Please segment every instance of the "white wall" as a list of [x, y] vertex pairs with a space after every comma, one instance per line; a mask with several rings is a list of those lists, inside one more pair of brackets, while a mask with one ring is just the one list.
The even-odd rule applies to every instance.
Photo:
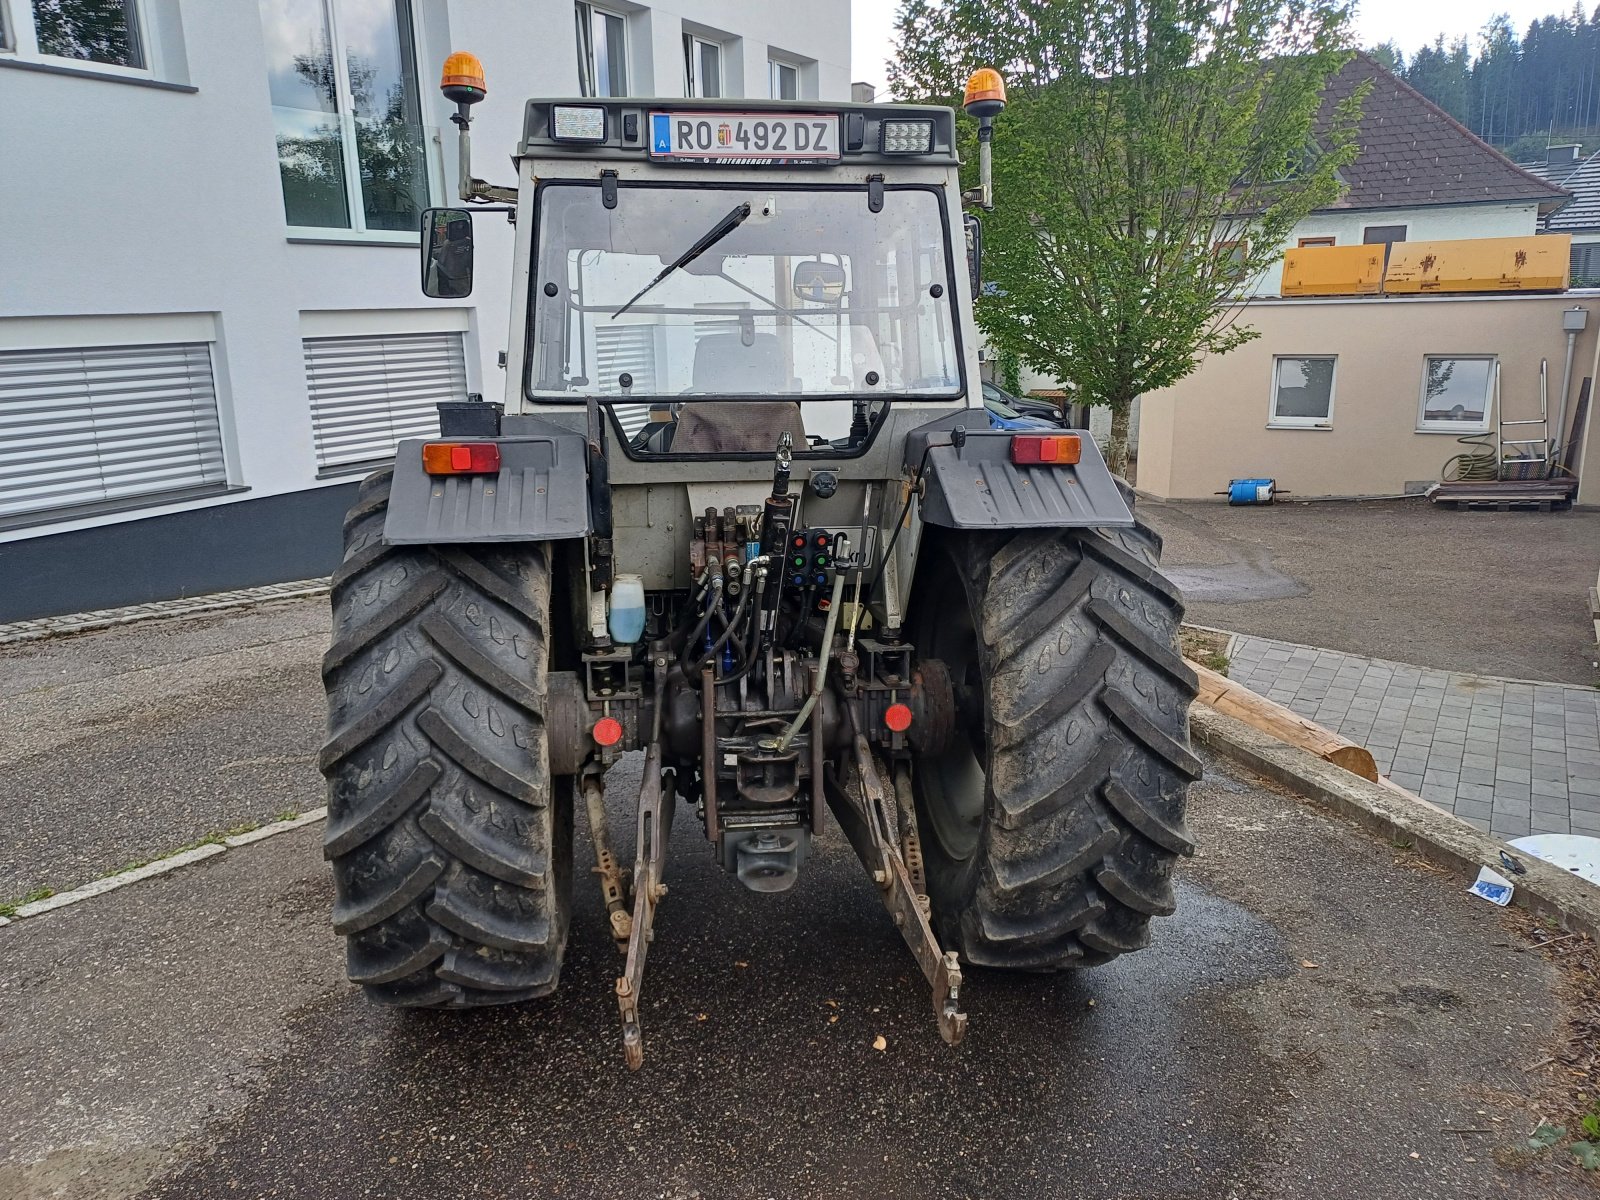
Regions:
[[[162, 50], [155, 78], [195, 90], [152, 87], [90, 74], [58, 74], [0, 66], [0, 348], [48, 336], [49, 323], [13, 319], [170, 313], [215, 313], [215, 360], [225, 423], [234, 433], [229, 480], [250, 492], [0, 533], [0, 542], [341, 482], [317, 479], [300, 339], [301, 310], [418, 310], [457, 306], [421, 296], [415, 236], [358, 244], [290, 243], [279, 179], [261, 16], [256, 0], [147, 0]], [[524, 103], [529, 97], [576, 94], [578, 82], [571, 0], [415, 0], [425, 123], [437, 129], [434, 203], [453, 201], [455, 142], [449, 106], [436, 91], [439, 66], [452, 49], [472, 50], [484, 61], [489, 92], [474, 121], [475, 174], [494, 182], [515, 181], [509, 160], [521, 135]], [[738, 34], [747, 93], [766, 98], [768, 47], [816, 63], [811, 75], [821, 99], [849, 99], [849, 0], [813, 0], [808, 5], [740, 4], [730, 0], [675, 0], [664, 6], [628, 5], [634, 83], [648, 75], [658, 94], [682, 95], [682, 21]], [[477, 218], [477, 286], [468, 306], [468, 386], [495, 398], [504, 386], [495, 356], [505, 347], [512, 243], [504, 218], [485, 213]]]

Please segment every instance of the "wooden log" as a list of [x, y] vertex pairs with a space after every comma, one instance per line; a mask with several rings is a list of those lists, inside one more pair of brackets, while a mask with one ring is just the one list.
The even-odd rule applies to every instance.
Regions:
[[1187, 658], [1187, 663], [1199, 678], [1199, 699], [1213, 708], [1370, 781], [1378, 782], [1380, 777], [1370, 751], [1215, 672]]

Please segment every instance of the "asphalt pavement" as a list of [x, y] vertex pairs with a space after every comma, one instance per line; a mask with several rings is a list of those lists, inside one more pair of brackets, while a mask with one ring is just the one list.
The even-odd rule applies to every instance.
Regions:
[[1600, 509], [1561, 512], [1449, 512], [1423, 500], [1296, 503], [1233, 507], [1221, 502], [1139, 500], [1138, 511], [1164, 535], [1163, 568], [1185, 594], [1188, 621], [1288, 642], [1441, 670], [1583, 685], [1600, 685], [1600, 664], [1586, 599], [1600, 569]]
[[323, 804], [323, 783], [314, 763], [325, 725], [319, 667], [330, 629], [326, 596], [192, 618], [145, 621], [94, 633], [0, 646], [0, 858], [0, 904], [44, 887], [63, 892], [130, 864], [161, 856], [211, 834]]
[[[560, 992], [528, 1006], [453, 1015], [374, 1009], [343, 980], [340, 946], [327, 927], [331, 888], [315, 825], [0, 931], [0, 1069], [7, 1117], [0, 1131], [0, 1195], [13, 1198], [278, 1196], [1004, 1197], [1468, 1197], [1592, 1195], [1573, 1173], [1506, 1157], [1532, 1127], [1524, 1068], [1544, 1055], [1562, 1018], [1553, 973], [1496, 909], [1284, 794], [1211, 765], [1190, 812], [1201, 850], [1181, 871], [1178, 915], [1160, 922], [1151, 948], [1092, 972], [1047, 978], [968, 973], [969, 1036], [954, 1050], [938, 1040], [924, 985], [842, 838], [830, 833], [789, 894], [750, 895], [713, 866], [693, 821], [680, 821], [643, 1002], [647, 1061], [638, 1075], [624, 1069], [611, 985], [618, 968], [593, 891], [582, 889]], [[625, 828], [623, 796], [633, 768], [625, 762], [612, 785], [613, 821]]]
[[[793, 892], [754, 896], [714, 867], [693, 818], [681, 813], [643, 1000], [647, 1061], [638, 1075], [624, 1069], [612, 985], [619, 968], [594, 887], [580, 874], [571, 944], [559, 993], [526, 1006], [454, 1015], [377, 1010], [344, 980], [341, 944], [328, 929], [331, 884], [313, 825], [0, 930], [0, 1198], [22, 1200], [147, 1197], [1045, 1197], [1536, 1197], [1593, 1194], [1573, 1172], [1517, 1152], [1536, 1117], [1529, 1070], [1565, 1034], [1555, 970], [1524, 947], [1515, 919], [1294, 798], [1210, 764], [1190, 809], [1200, 854], [1180, 867], [1178, 915], [1158, 922], [1152, 947], [1087, 974], [1023, 978], [970, 970], [964, 996], [971, 1032], [954, 1050], [939, 1041], [923, 981], [838, 833], [826, 833]], [[237, 824], [321, 803], [312, 759], [323, 724], [317, 666], [327, 628], [323, 601], [310, 601], [4, 648], [0, 665], [11, 687], [0, 705], [0, 877], [6, 890], [75, 884]], [[612, 778], [612, 822], [626, 847], [637, 762], [623, 762]]]

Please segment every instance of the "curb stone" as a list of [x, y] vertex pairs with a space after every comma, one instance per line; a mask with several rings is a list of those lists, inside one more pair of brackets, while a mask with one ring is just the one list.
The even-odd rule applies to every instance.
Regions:
[[[1447, 813], [1387, 787], [1363, 779], [1222, 713], [1198, 705], [1190, 715], [1194, 739], [1234, 762], [1394, 842], [1409, 842], [1422, 857], [1460, 874], [1463, 892], [1484, 864], [1498, 869], [1499, 854], [1506, 844]], [[1527, 854], [1518, 855], [1527, 872], [1514, 878], [1513, 905], [1557, 920], [1564, 929], [1600, 940], [1600, 888]]]
[[228, 837], [219, 842], [207, 843], [154, 861], [139, 867], [95, 880], [78, 888], [18, 907], [12, 918], [0, 917], [0, 927], [78, 903], [222, 854], [227, 851], [326, 819], [327, 807], [320, 807], [286, 820], [274, 822], [244, 834]]
[[328, 579], [312, 579], [135, 605], [32, 619], [0, 625], [0, 645], [96, 631], [148, 620], [195, 616], [274, 601], [306, 598], [326, 593], [330, 587]]

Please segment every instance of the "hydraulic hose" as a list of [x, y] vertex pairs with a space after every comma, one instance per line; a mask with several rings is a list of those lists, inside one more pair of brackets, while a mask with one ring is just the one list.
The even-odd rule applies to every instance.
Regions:
[[[750, 672], [760, 659], [760, 644], [758, 634], [759, 608], [752, 606], [746, 623], [749, 627], [746, 637], [735, 634], [733, 640], [736, 650], [736, 665], [734, 669], [717, 682], [724, 683], [737, 682]], [[756, 590], [761, 592], [767, 570], [763, 567], [756, 572]]]
[[701, 669], [709, 659], [713, 665], [735, 630], [743, 620], [750, 601], [750, 591], [743, 587], [732, 617], [728, 619], [722, 632], [714, 641], [699, 657], [696, 668]]
[[710, 593], [704, 613], [692, 630], [682, 652], [680, 663], [686, 675], [693, 679], [694, 671], [691, 665], [704, 655], [695, 655], [694, 650], [703, 636], [714, 614], [719, 610], [721, 605], [723, 581], [721, 575], [712, 575], [710, 582]]
[[[780, 739], [777, 748], [781, 752], [786, 750], [801, 727], [810, 715], [823, 692], [845, 581], [845, 571], [836, 567], [831, 600], [824, 630], [816, 679], [811, 692], [797, 715]], [[835, 563], [846, 556], [850, 539], [841, 534], [836, 540], [834, 551]]]

